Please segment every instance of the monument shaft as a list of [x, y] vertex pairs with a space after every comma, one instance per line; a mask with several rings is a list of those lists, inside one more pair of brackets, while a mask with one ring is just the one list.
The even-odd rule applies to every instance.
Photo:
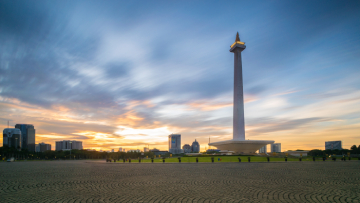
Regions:
[[234, 94], [233, 121], [233, 139], [238, 140], [245, 140], [245, 135], [244, 116], [244, 106], [243, 89], [243, 85], [242, 66], [242, 62], [241, 53], [243, 49], [235, 49], [234, 52]]
[[234, 53], [234, 91], [233, 124], [233, 139], [211, 143], [209, 143], [209, 146], [214, 146], [221, 150], [226, 150], [230, 153], [241, 154], [253, 154], [262, 147], [268, 144], [273, 144], [275, 141], [267, 140], [245, 140], [244, 109], [243, 85], [242, 64], [242, 57], [241, 55], [242, 51], [246, 49], [245, 43], [240, 41], [239, 34], [237, 33], [235, 42], [230, 46], [230, 52]]

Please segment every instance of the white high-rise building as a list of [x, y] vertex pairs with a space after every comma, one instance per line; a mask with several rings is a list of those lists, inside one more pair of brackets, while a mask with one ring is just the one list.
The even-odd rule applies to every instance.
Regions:
[[56, 151], [67, 150], [75, 149], [82, 150], [83, 148], [82, 143], [81, 141], [71, 140], [73, 141], [69, 140], [65, 140], [61, 141], [56, 141], [56, 146], [55, 144], [56, 149], [55, 149]]
[[275, 143], [271, 144], [271, 153], [276, 152], [276, 153], [280, 153], [281, 151], [281, 143]]
[[342, 150], [342, 141], [326, 141], [325, 144], [325, 150], [337, 150], [335, 149], [339, 150]]
[[263, 147], [259, 149], [259, 153], [265, 153], [266, 155], [267, 151], [267, 145], [263, 146]]
[[169, 152], [173, 154], [178, 154], [183, 153], [183, 150], [181, 148], [181, 134], [172, 134], [168, 136], [168, 142], [169, 148]]
[[122, 152], [122, 147], [120, 147], [118, 151], [121, 152]]

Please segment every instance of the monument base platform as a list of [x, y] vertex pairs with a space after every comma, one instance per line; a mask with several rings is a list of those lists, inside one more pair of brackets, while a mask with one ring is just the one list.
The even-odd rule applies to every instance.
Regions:
[[236, 155], [237, 154], [250, 154], [254, 153], [262, 147], [268, 144], [272, 144], [276, 141], [266, 140], [228, 140], [224, 141], [209, 143], [209, 146], [213, 146], [218, 148], [216, 149], [223, 150], [234, 151]]

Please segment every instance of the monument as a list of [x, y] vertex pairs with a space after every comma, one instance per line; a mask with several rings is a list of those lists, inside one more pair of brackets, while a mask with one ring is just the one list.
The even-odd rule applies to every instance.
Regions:
[[233, 151], [238, 154], [244, 153], [248, 154], [250, 153], [254, 153], [262, 147], [268, 144], [274, 143], [274, 141], [268, 140], [245, 140], [244, 108], [243, 87], [242, 63], [241, 52], [246, 49], [245, 43], [240, 41], [239, 33], [237, 33], [235, 41], [230, 47], [230, 52], [234, 52], [234, 96], [233, 101], [234, 105], [233, 110], [233, 139], [231, 140], [209, 143], [209, 146], [214, 146], [221, 150], [226, 150]]

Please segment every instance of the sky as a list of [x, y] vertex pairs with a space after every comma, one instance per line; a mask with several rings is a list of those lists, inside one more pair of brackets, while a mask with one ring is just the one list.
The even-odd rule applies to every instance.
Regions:
[[19, 123], [34, 124], [36, 131], [36, 142], [50, 143], [55, 150], [55, 140], [81, 140], [85, 149], [108, 150], [121, 148], [130, 149], [141, 149], [146, 146], [168, 151], [168, 134], [180, 133], [182, 137], [181, 144], [191, 144], [196, 138], [202, 150], [208, 149], [209, 137], [212, 142], [232, 139], [233, 77], [233, 55], [229, 50], [237, 31], [247, 47], [242, 53], [244, 89], [246, 140], [273, 140], [282, 145], [282, 150], [310, 149], [324, 149], [324, 141], [341, 140], [345, 149], [360, 144], [360, 1], [162, 1], [10, 1], [0, 0], [0, 129], [7, 128], [8, 120], [11, 127]]

